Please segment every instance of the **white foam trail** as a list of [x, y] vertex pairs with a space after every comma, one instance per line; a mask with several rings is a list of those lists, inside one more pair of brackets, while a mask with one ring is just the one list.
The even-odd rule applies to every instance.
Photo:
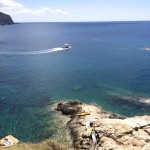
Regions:
[[63, 51], [68, 49], [66, 48], [59, 47], [50, 49], [36, 51], [26, 52], [0, 52], [0, 55], [35, 55], [48, 54], [49, 53]]
[[140, 98], [142, 99], [138, 99], [138, 102], [150, 105], [150, 99], [146, 98]]
[[150, 51], [150, 48], [146, 47], [148, 48], [144, 48], [144, 50], [149, 51]]

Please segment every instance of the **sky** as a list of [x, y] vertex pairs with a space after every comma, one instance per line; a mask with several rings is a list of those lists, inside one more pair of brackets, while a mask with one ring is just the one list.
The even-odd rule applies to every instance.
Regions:
[[145, 21], [150, 20], [150, 0], [0, 0], [0, 11], [8, 14], [12, 16], [12, 17], [15, 22], [65, 22], [96, 21], [140, 21], [144, 20]]

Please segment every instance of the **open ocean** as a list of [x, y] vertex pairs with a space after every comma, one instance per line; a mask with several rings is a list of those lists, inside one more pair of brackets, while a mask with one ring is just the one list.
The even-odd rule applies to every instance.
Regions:
[[[56, 132], [55, 118], [53, 117], [53, 113], [47, 110], [47, 105], [54, 101], [69, 100], [80, 100], [87, 103], [96, 103], [107, 111], [127, 116], [144, 115], [150, 115], [150, 51], [146, 51], [145, 48], [150, 47], [150, 22], [92, 22], [86, 23], [26, 23], [16, 24], [9, 26], [0, 27], [0, 139], [10, 133], [23, 142], [37, 142], [48, 138], [57, 139], [59, 131]], [[65, 43], [69, 43], [72, 47], [71, 49], [62, 51], [57, 48], [62, 46]]]

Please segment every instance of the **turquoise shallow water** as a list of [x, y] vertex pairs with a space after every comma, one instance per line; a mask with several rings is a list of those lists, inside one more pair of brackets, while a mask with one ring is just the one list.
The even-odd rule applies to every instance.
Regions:
[[[136, 101], [137, 98], [150, 98], [150, 52], [143, 49], [150, 46], [150, 22], [110, 22], [96, 23], [92, 23], [25, 23], [8, 26], [0, 27], [0, 127], [1, 133], [0, 138], [8, 134], [12, 134], [17, 137], [22, 141], [30, 141], [34, 142], [49, 138], [55, 138], [55, 133], [53, 113], [47, 110], [47, 105], [51, 104], [51, 101], [77, 99], [87, 103], [96, 103], [108, 111], [128, 116], [141, 115], [150, 115], [150, 105]], [[65, 43], [69, 43], [72, 47], [71, 50], [54, 52], [52, 48], [60, 47]]]

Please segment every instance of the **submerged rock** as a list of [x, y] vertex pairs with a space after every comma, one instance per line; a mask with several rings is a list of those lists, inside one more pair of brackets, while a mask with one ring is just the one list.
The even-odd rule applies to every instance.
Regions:
[[[77, 150], [84, 149], [90, 150], [94, 149], [101, 150], [106, 150], [110, 149], [117, 150], [130, 150], [128, 149], [137, 150], [146, 150], [149, 148], [150, 140], [150, 116], [141, 116], [129, 118], [122, 117], [117, 115], [106, 112], [97, 106], [93, 105], [91, 105], [83, 104], [77, 101], [73, 102], [69, 102], [59, 103], [56, 110], [58, 110], [62, 112], [62, 114], [66, 114], [70, 116], [67, 117], [70, 119], [66, 124], [66, 125], [71, 137], [70, 142], [72, 142], [73, 147]], [[79, 115], [80, 112], [90, 112], [90, 115]], [[64, 113], [64, 111], [67, 111], [67, 113]]]
[[72, 87], [72, 91], [78, 92], [82, 90], [83, 87], [81, 86], [83, 85], [77, 84]]
[[13, 20], [12, 20], [11, 16], [7, 15], [7, 14], [0, 12], [0, 25], [4, 26], [5, 25], [9, 25], [14, 24]]

